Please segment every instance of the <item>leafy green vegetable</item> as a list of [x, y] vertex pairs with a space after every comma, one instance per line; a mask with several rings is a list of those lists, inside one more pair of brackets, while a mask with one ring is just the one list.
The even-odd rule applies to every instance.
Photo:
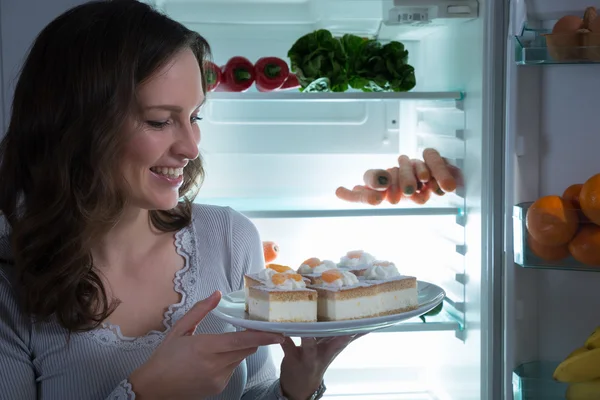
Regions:
[[343, 36], [342, 43], [348, 58], [348, 67], [349, 83], [352, 88], [359, 89], [367, 92], [376, 91], [393, 91], [398, 92], [411, 90], [416, 85], [416, 81], [413, 67], [407, 64], [408, 58], [408, 52], [402, 43], [394, 41], [382, 46], [377, 40], [370, 40], [347, 34]]
[[291, 70], [297, 75], [302, 91], [319, 92], [329, 91], [338, 92], [344, 92], [350, 87], [367, 92], [386, 92], [391, 91], [400, 92], [409, 91], [417, 85], [413, 67], [408, 64], [408, 52], [402, 43], [393, 41], [383, 45], [376, 40], [363, 38], [352, 34], [347, 34], [340, 38], [335, 38], [328, 30], [320, 29], [303, 36], [296, 41], [288, 53], [291, 63]]
[[433, 316], [437, 315], [442, 311], [443, 307], [443, 302], [442, 302], [439, 304], [434, 308], [428, 312], [418, 317], [423, 321], [421, 322], [425, 323], [426, 321], [425, 317], [429, 316]]
[[288, 52], [288, 56], [291, 61], [291, 70], [296, 74], [302, 88], [306, 88], [311, 83], [320, 78], [328, 78], [330, 83], [329, 89], [334, 92], [345, 92], [348, 88], [346, 58], [343, 48], [339, 40], [335, 38], [328, 30], [321, 29], [303, 36], [297, 40]]

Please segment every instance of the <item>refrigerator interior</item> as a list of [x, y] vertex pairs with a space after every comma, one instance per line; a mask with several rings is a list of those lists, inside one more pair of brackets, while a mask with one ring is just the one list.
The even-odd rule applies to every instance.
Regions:
[[[495, 12], [487, 1], [303, 0], [168, 0], [154, 3], [172, 17], [202, 34], [211, 44], [215, 64], [224, 65], [231, 56], [243, 55], [253, 62], [264, 56], [277, 56], [287, 60], [287, 51], [298, 37], [320, 28], [330, 29], [334, 35], [349, 33], [386, 40], [401, 40], [409, 51], [409, 63], [416, 68], [417, 86], [409, 93], [386, 94], [351, 92], [334, 94], [308, 93], [259, 93], [253, 87], [245, 93], [210, 93], [203, 112], [201, 152], [205, 162], [206, 178], [196, 201], [229, 206], [246, 214], [257, 226], [263, 239], [276, 241], [282, 249], [276, 262], [296, 267], [305, 259], [313, 256], [336, 261], [349, 250], [362, 249], [382, 259], [394, 260], [401, 272], [441, 285], [448, 293], [443, 312], [424, 323], [416, 319], [357, 340], [331, 365], [326, 376], [327, 397], [361, 399], [491, 399], [494, 355], [489, 338], [493, 315], [491, 293], [493, 178], [493, 151], [490, 88], [493, 80], [483, 72], [492, 63], [490, 43], [494, 32], [485, 28]], [[336, 187], [361, 184], [363, 171], [372, 168], [388, 168], [396, 164], [399, 153], [418, 158], [425, 147], [434, 147], [464, 170], [467, 183], [466, 190], [433, 199], [424, 206], [405, 204], [373, 207], [344, 203], [334, 197]], [[408, 24], [390, 23], [399, 13], [416, 18]], [[283, 353], [273, 347], [274, 360], [278, 364]], [[460, 13], [444, 19], [444, 10]], [[430, 22], [415, 22], [427, 14]]]
[[[596, 155], [598, 146], [597, 105], [594, 94], [600, 87], [597, 63], [576, 63], [554, 64], [552, 60], [543, 63], [530, 60], [523, 65], [517, 65], [516, 59], [521, 53], [515, 50], [514, 36], [508, 36], [507, 128], [506, 243], [505, 305], [506, 309], [506, 390], [512, 392], [511, 372], [519, 365], [537, 361], [558, 363], [575, 349], [582, 346], [586, 339], [598, 325], [600, 274], [561, 268], [537, 268], [533, 265], [520, 266], [513, 262], [515, 253], [514, 224], [521, 223], [513, 217], [513, 205], [524, 202], [531, 202], [544, 195], [561, 195], [568, 186], [585, 181], [600, 170]], [[527, 27], [535, 29], [551, 29], [558, 18], [567, 15], [582, 15], [587, 6], [598, 6], [598, 2], [572, 1], [536, 1], [512, 2], [511, 15], [511, 34], [519, 34], [519, 17], [523, 12], [523, 3], [527, 8]], [[515, 390], [515, 399], [523, 398], [551, 400], [564, 398], [566, 385], [561, 384], [552, 389], [552, 367], [543, 378], [549, 392], [541, 394], [541, 389], [528, 392], [529, 398]]]

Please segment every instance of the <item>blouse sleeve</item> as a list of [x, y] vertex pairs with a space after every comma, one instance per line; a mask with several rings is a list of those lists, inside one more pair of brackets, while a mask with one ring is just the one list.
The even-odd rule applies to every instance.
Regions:
[[0, 322], [0, 361], [0, 386], [1, 390], [0, 398], [30, 400], [35, 400], [37, 396], [35, 376], [31, 350], [29, 345], [31, 329], [30, 321], [21, 311], [18, 305], [14, 291], [7, 278], [0, 269]]
[[[231, 228], [232, 236], [231, 244], [232, 274], [232, 283], [235, 290], [243, 290], [243, 280], [244, 274], [257, 272], [264, 268], [264, 259], [261, 240], [257, 229], [250, 220], [238, 212], [231, 210], [232, 216], [232, 224]], [[246, 360], [248, 372], [247, 381], [242, 400], [286, 400], [281, 391], [276, 369], [271, 357], [268, 347], [260, 347], [257, 352], [250, 356]]]

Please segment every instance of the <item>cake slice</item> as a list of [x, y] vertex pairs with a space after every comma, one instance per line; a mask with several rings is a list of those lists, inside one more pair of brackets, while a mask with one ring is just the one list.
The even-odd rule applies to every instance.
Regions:
[[274, 322], [317, 322], [317, 292], [306, 287], [306, 284], [301, 275], [293, 273], [276, 273], [262, 285], [248, 287], [248, 314], [251, 319]]
[[356, 250], [354, 251], [349, 251], [345, 256], [341, 257], [338, 266], [340, 269], [344, 269], [355, 274], [357, 276], [362, 276], [366, 270], [370, 267], [375, 260], [375, 257], [370, 254], [365, 252], [362, 250]]
[[337, 269], [336, 265], [333, 261], [327, 260], [321, 260], [318, 258], [313, 257], [306, 260], [301, 264], [297, 271], [301, 275], [309, 280], [311, 284], [317, 283], [317, 281], [320, 277], [322, 272], [333, 269]]
[[292, 268], [288, 266], [277, 264], [272, 263], [266, 265], [265, 269], [264, 269], [257, 273], [251, 274], [245, 274], [244, 279], [245, 305], [245, 311], [248, 311], [248, 288], [254, 286], [258, 286], [263, 285], [266, 281], [270, 280], [273, 275], [277, 273], [289, 272], [293, 272]]
[[364, 282], [360, 282], [356, 276], [351, 272], [338, 269], [332, 269], [322, 273], [320, 277], [319, 283], [308, 286], [316, 290], [318, 295], [317, 317], [319, 321], [336, 321], [357, 319], [380, 316], [381, 304], [376, 286]]
[[415, 277], [401, 275], [396, 267], [393, 263], [386, 261], [375, 261], [372, 266], [368, 268], [360, 278], [360, 281], [370, 285], [372, 287], [376, 288], [380, 303], [379, 316], [401, 313], [418, 308], [418, 300], [417, 281]]

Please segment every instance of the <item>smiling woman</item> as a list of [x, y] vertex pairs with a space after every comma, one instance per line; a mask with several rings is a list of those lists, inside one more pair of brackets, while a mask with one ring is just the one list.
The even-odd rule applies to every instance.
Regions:
[[[0, 399], [160, 399], [201, 398], [259, 400], [318, 398], [324, 392], [323, 376], [329, 364], [353, 338], [344, 336], [324, 343], [306, 339], [302, 347], [273, 333], [239, 331], [209, 313], [220, 301], [220, 294], [243, 289], [243, 275], [260, 271], [264, 265], [261, 240], [253, 223], [230, 208], [192, 204], [204, 174], [198, 148], [200, 141], [198, 115], [205, 98], [206, 79], [203, 71], [211, 52], [204, 38], [142, 3], [132, 0], [91, 1], [65, 12], [46, 27], [37, 38], [23, 66], [15, 92], [9, 128], [0, 145], [0, 209], [9, 227], [0, 243]], [[279, 380], [266, 346], [280, 343], [285, 353]]]

